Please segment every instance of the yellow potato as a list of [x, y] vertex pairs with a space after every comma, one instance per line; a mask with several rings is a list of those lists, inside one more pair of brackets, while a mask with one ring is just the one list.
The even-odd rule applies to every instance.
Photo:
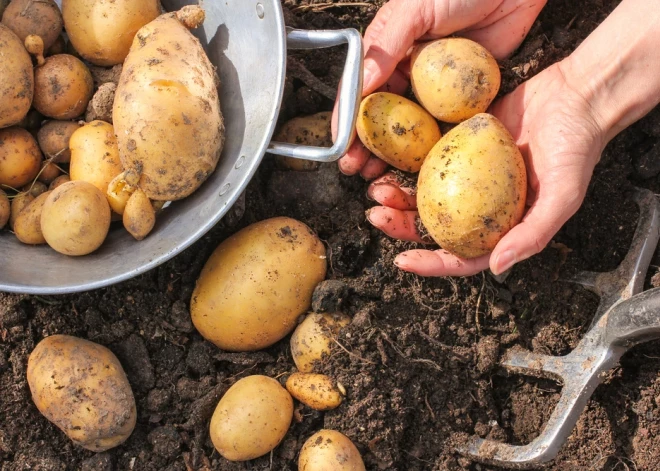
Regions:
[[458, 125], [445, 135], [430, 152], [419, 174], [417, 200], [421, 221], [433, 239], [444, 249], [463, 258], [474, 258], [491, 252], [499, 240], [513, 227], [520, 222], [523, 215], [526, 197], [527, 183], [525, 164], [521, 153], [507, 130], [493, 115], [479, 114]]
[[57, 163], [66, 163], [70, 161], [71, 154], [69, 146], [70, 139], [74, 132], [82, 126], [78, 122], [70, 121], [64, 121], [52, 120], [45, 123], [37, 133], [37, 139], [40, 147], [46, 157]]
[[27, 367], [27, 379], [34, 403], [41, 413], [68, 436], [75, 444], [92, 451], [99, 452], [118, 446], [130, 436], [136, 423], [136, 405], [132, 390], [122, 367], [113, 353], [105, 347], [83, 339], [65, 335], [53, 335], [42, 340], [30, 354]]
[[93, 184], [83, 181], [70, 181], [59, 186], [51, 192], [44, 205], [41, 220], [42, 231], [48, 245], [55, 250], [66, 255], [75, 256], [85, 255], [98, 249], [106, 238], [110, 226], [111, 212], [106, 197]]
[[36, 245], [46, 244], [41, 228], [41, 216], [44, 203], [51, 192], [44, 192], [38, 196], [24, 208], [16, 218], [13, 227], [14, 232], [19, 241], [25, 244]]
[[141, 175], [140, 186], [151, 200], [173, 201], [186, 197], [195, 191], [215, 169], [224, 143], [224, 127], [215, 80], [215, 71], [199, 42], [185, 27], [196, 27], [204, 20], [204, 12], [199, 6], [186, 6], [180, 12], [163, 14], [139, 30], [124, 63], [116, 93], [113, 110], [113, 122], [117, 136], [122, 164], [126, 170], [132, 170]]
[[358, 450], [349, 438], [337, 431], [333, 430], [324, 429], [311, 436], [305, 443], [301, 449], [298, 464], [299, 471], [365, 471], [364, 463]]
[[251, 351], [265, 348], [275, 343], [291, 332], [295, 326], [297, 318], [310, 308], [313, 289], [326, 276], [326, 258], [325, 247], [311, 229], [299, 221], [285, 217], [276, 217], [250, 225], [222, 242], [208, 260], [197, 282], [191, 301], [191, 315], [193, 323], [202, 336], [224, 350], [235, 351]]
[[501, 76], [498, 64], [491, 54], [480, 44], [464, 38], [453, 37], [441, 39], [419, 45], [414, 48], [411, 57], [411, 84], [415, 95], [420, 104], [436, 118], [447, 123], [458, 123], [486, 110], [498, 93], [501, 81]]
[[287, 379], [286, 388], [293, 397], [309, 407], [316, 410], [324, 411], [333, 409], [339, 406], [342, 402], [343, 398], [333, 379], [326, 375], [310, 373], [294, 373]]
[[0, 113], [0, 129], [18, 124], [27, 115], [33, 99], [34, 89], [34, 76], [31, 58], [25, 49], [21, 39], [5, 25], [0, 24], [0, 65]]
[[289, 393], [274, 379], [260, 375], [253, 375], [241, 379], [229, 388], [218, 404], [212, 417], [210, 425], [210, 437], [215, 448], [222, 456], [231, 461], [241, 461], [250, 460], [267, 454], [281, 442], [289, 429], [293, 415], [293, 401]]
[[6, 193], [0, 188], [0, 230], [6, 225], [9, 220], [11, 213], [11, 205]]
[[361, 101], [356, 127], [358, 135], [362, 143], [375, 155], [398, 169], [409, 172], [418, 172], [428, 152], [441, 137], [439, 126], [433, 117], [419, 105], [401, 96], [385, 92], [377, 92], [366, 97]]
[[35, 196], [29, 192], [22, 192], [17, 194], [12, 198], [11, 203], [11, 212], [9, 222], [10, 228], [13, 229], [16, 219], [19, 215], [35, 198]]
[[290, 341], [292, 356], [298, 370], [302, 372], [309, 373], [314, 371], [315, 363], [320, 361], [330, 354], [333, 343], [332, 338], [336, 336], [342, 328], [350, 323], [350, 317], [344, 314], [338, 313], [330, 314], [310, 313], [295, 330]]
[[28, 131], [19, 127], [9, 127], [11, 128], [0, 129], [0, 185], [5, 185], [16, 189], [31, 182], [36, 178], [42, 163], [42, 155], [36, 141]]
[[66, 175], [61, 175], [53, 180], [50, 184], [48, 188], [49, 190], [53, 190], [59, 186], [70, 181], [71, 181], [69, 175], [64, 174]]
[[[274, 138], [275, 141], [309, 146], [326, 147], [331, 147], [333, 143], [331, 132], [331, 122], [332, 112], [325, 111], [312, 115], [293, 118], [285, 123], [277, 133]], [[320, 164], [319, 162], [288, 157], [277, 155], [275, 159], [278, 165], [283, 168], [296, 171], [307, 171], [316, 170]]]
[[46, 49], [50, 48], [55, 42], [60, 35], [63, 27], [62, 16], [58, 7], [54, 0], [12, 0], [2, 16], [2, 23], [13, 31], [19, 38], [23, 42], [28, 35], [37, 35], [42, 38]]
[[62, 12], [65, 26], [69, 40], [82, 57], [94, 64], [102, 66], [112, 66], [123, 62], [127, 55], [132, 42], [138, 30], [145, 25], [159, 16], [160, 12], [158, 0], [117, 0], [102, 2], [95, 0], [62, 0]]
[[123, 216], [123, 224], [127, 231], [137, 240], [142, 240], [148, 235], [155, 225], [155, 210], [150, 200], [141, 189], [137, 189], [129, 198], [124, 209]]

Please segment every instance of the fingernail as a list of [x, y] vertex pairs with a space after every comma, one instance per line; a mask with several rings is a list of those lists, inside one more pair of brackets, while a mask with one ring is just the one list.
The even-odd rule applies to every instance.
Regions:
[[506, 251], [498, 255], [495, 261], [495, 268], [493, 272], [496, 276], [501, 274], [513, 266], [516, 262], [516, 253], [512, 250], [506, 250]]
[[375, 201], [374, 197], [373, 196], [374, 184], [370, 185], [369, 184], [366, 195], [367, 199], [371, 201]]
[[373, 223], [370, 217], [371, 213], [373, 209], [374, 208], [370, 208], [365, 211], [365, 216], [368, 222], [370, 222], [372, 225]]

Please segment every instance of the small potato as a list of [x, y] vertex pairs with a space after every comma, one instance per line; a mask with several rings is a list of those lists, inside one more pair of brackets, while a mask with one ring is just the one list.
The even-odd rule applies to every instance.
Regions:
[[50, 48], [55, 42], [62, 32], [63, 26], [62, 16], [58, 6], [53, 0], [12, 0], [2, 16], [2, 23], [9, 28], [23, 41], [30, 35], [36, 35], [41, 37], [44, 43], [46, 49]]
[[21, 188], [20, 192], [27, 192], [36, 198], [38, 196], [47, 191], [48, 191], [48, 187], [44, 183], [39, 181], [34, 182], [26, 185]]
[[19, 241], [25, 244], [34, 245], [39, 245], [47, 243], [41, 229], [41, 217], [43, 206], [50, 192], [46, 192], [39, 195], [22, 210], [15, 220], [13, 228], [15, 234]]
[[[285, 123], [274, 137], [274, 141], [310, 146], [327, 147], [331, 147], [333, 143], [331, 132], [331, 122], [332, 112], [325, 111], [313, 115], [293, 118]], [[281, 156], [274, 156], [278, 165], [283, 168], [296, 171], [308, 171], [315, 170], [320, 166], [319, 162], [312, 161]]]
[[386, 92], [377, 92], [366, 97], [361, 101], [356, 127], [358, 135], [361, 141], [372, 153], [397, 169], [409, 172], [418, 172], [427, 154], [440, 138], [441, 134], [438, 124], [432, 116], [419, 105], [401, 96]]
[[13, 230], [16, 219], [19, 215], [36, 197], [32, 194], [28, 192], [22, 192], [17, 194], [12, 198], [11, 203], [11, 212], [9, 222], [10, 226]]
[[85, 255], [98, 249], [106, 238], [110, 226], [111, 212], [106, 197], [93, 184], [83, 181], [72, 181], [59, 186], [51, 192], [44, 205], [41, 220], [42, 231], [48, 245], [55, 250], [66, 255], [75, 256]]
[[18, 125], [19, 126], [29, 131], [33, 134], [39, 130], [44, 117], [37, 111], [32, 108]]
[[437, 119], [449, 123], [459, 123], [479, 113], [485, 112], [499, 91], [501, 76], [498, 64], [492, 55], [480, 44], [465, 38], [452, 37], [421, 44], [414, 48], [411, 57], [411, 84], [415, 95], [420, 104]]
[[224, 350], [235, 351], [252, 351], [265, 348], [280, 340], [294, 329], [298, 317], [310, 308], [313, 289], [326, 276], [326, 258], [325, 247], [308, 226], [296, 220], [285, 217], [276, 217], [250, 225], [222, 242], [208, 260], [197, 282], [191, 301], [191, 315], [193, 323], [202, 336]]
[[53, 190], [59, 186], [70, 181], [71, 181], [69, 175], [60, 175], [60, 176], [54, 179], [50, 184], [48, 188], [49, 190]]
[[28, 131], [19, 127], [9, 127], [11, 128], [0, 129], [0, 185], [5, 185], [16, 189], [31, 182], [36, 178], [42, 163], [42, 155], [36, 141]]
[[521, 220], [525, 207], [527, 184], [526, 170], [523, 158], [511, 135], [498, 119], [489, 114], [479, 114], [456, 126], [444, 136], [430, 152], [420, 172], [418, 183], [417, 203], [421, 221], [433, 239], [444, 249], [462, 258], [474, 258], [491, 252], [500, 239]]
[[342, 403], [343, 398], [333, 379], [326, 375], [310, 373], [293, 373], [288, 379], [286, 383], [286, 388], [293, 397], [309, 407], [316, 410], [323, 411], [334, 409]]
[[9, 220], [11, 213], [11, 205], [7, 195], [1, 188], [0, 191], [0, 230], [6, 225]]
[[34, 77], [32, 61], [23, 44], [22, 40], [5, 25], [0, 24], [0, 73], [0, 129], [18, 124], [27, 114], [32, 103], [34, 91]]
[[93, 94], [93, 81], [92, 76], [85, 64], [75, 57], [67, 54], [60, 54], [46, 58], [44, 64], [36, 67], [34, 74], [35, 85], [33, 105], [42, 115], [56, 119], [63, 120], [75, 118], [83, 114]]
[[72, 134], [69, 144], [71, 152], [70, 170], [69, 174], [72, 181], [81, 180], [91, 183], [106, 195], [110, 182], [122, 172], [122, 167], [113, 126], [103, 121], [92, 121], [79, 128]]
[[267, 454], [281, 442], [290, 427], [293, 415], [293, 401], [289, 393], [274, 379], [259, 374], [243, 378], [230, 387], [221, 399], [215, 410], [210, 423], [210, 437], [215, 448], [223, 457], [231, 461], [241, 461], [250, 460]]
[[27, 367], [27, 381], [36, 407], [46, 418], [60, 429], [76, 444], [91, 451], [100, 452], [120, 445], [131, 435], [136, 423], [136, 405], [132, 390], [122, 367], [115, 355], [105, 347], [83, 339], [65, 335], [54, 335], [41, 340], [30, 354]]
[[45, 55], [49, 56], [66, 53], [66, 42], [63, 36], [60, 34], [51, 47], [48, 48]]
[[38, 180], [44, 183], [49, 184], [55, 179], [62, 173], [59, 167], [54, 163], [45, 161], [42, 165], [38, 175]]
[[337, 431], [333, 430], [324, 429], [311, 436], [305, 443], [300, 452], [298, 464], [299, 471], [365, 471], [365, 466], [358, 450], [349, 438]]
[[137, 189], [128, 200], [123, 213], [123, 224], [127, 231], [137, 240], [142, 240], [150, 233], [154, 226], [156, 221], [155, 210], [150, 200], [141, 189]]
[[314, 371], [315, 363], [320, 361], [331, 353], [332, 338], [338, 334], [341, 329], [350, 323], [350, 317], [344, 314], [338, 313], [330, 314], [310, 313], [295, 330], [291, 337], [290, 344], [293, 359], [299, 371], [309, 373]]
[[69, 145], [70, 139], [74, 132], [82, 126], [77, 122], [52, 120], [45, 123], [38, 132], [37, 137], [39, 145], [46, 157], [52, 159], [56, 163], [69, 163], [71, 155]]

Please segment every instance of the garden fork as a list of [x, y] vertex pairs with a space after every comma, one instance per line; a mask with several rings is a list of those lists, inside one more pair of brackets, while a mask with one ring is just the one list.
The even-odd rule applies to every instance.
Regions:
[[648, 190], [636, 189], [634, 199], [640, 209], [640, 215], [630, 250], [621, 264], [614, 271], [603, 273], [583, 272], [568, 281], [583, 285], [600, 296], [600, 302], [595, 316], [588, 331], [574, 350], [567, 355], [559, 357], [534, 353], [518, 349], [508, 351], [501, 362], [503, 368], [513, 373], [549, 378], [559, 381], [563, 386], [559, 401], [547, 423], [537, 438], [528, 444], [519, 446], [473, 437], [457, 451], [476, 461], [511, 468], [529, 468], [539, 466], [555, 458], [573, 429], [596, 387], [603, 381], [606, 372], [615, 366], [626, 351], [637, 344], [660, 337], [660, 287], [642, 292], [646, 274], [660, 236], [660, 206], [654, 194]]

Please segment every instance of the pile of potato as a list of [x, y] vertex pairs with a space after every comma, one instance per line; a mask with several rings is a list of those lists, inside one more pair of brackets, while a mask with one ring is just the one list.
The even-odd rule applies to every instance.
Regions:
[[182, 199], [194, 192], [215, 169], [224, 143], [224, 125], [218, 96], [216, 72], [197, 39], [189, 32], [204, 22], [204, 10], [194, 5], [173, 13], [163, 13], [158, 0], [116, 0], [112, 2], [92, 2], [85, 0], [62, 0], [62, 11], [53, 0], [1, 0], [0, 5], [0, 146], [0, 229], [8, 224], [20, 242], [33, 245], [46, 244], [60, 253], [72, 256], [87, 255], [102, 246], [113, 221], [122, 221], [125, 229], [137, 240], [143, 240], [155, 226], [157, 213], [167, 202]]

